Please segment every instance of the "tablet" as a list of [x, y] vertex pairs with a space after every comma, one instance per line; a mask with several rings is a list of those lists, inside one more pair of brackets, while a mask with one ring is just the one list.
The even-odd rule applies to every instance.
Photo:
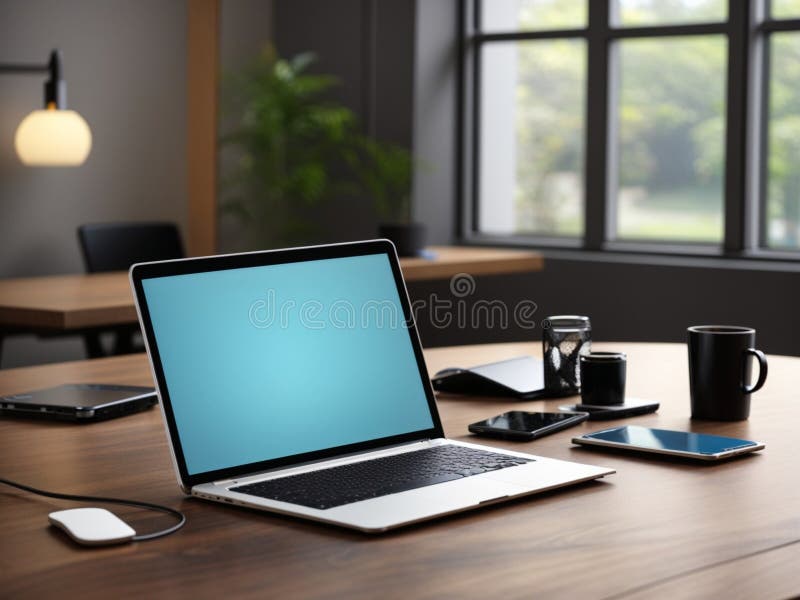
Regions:
[[158, 398], [153, 387], [82, 383], [83, 384], [67, 384], [56, 387], [18, 394], [0, 397], [0, 415], [52, 419], [86, 423], [109, 419], [144, 410], [156, 404]]

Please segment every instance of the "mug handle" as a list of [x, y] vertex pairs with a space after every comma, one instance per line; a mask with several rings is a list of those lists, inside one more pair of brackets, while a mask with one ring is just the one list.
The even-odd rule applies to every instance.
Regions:
[[747, 355], [751, 355], [755, 357], [759, 364], [759, 375], [755, 385], [749, 386], [743, 382], [742, 385], [742, 391], [746, 394], [752, 393], [760, 389], [765, 382], [768, 370], [766, 355], [760, 350], [753, 348], [747, 348], [744, 352], [746, 361]]

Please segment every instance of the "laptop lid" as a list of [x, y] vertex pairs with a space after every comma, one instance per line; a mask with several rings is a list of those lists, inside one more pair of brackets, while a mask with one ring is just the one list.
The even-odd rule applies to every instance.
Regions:
[[140, 264], [130, 268], [131, 281], [179, 477], [186, 490], [198, 484], [309, 461], [421, 439], [444, 437], [394, 246], [387, 239], [363, 242]]

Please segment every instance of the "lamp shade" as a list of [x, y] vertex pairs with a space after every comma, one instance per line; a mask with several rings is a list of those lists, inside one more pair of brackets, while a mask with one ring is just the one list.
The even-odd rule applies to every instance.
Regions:
[[26, 116], [18, 126], [15, 136], [15, 148], [22, 163], [29, 166], [80, 166], [86, 159], [91, 149], [92, 139], [90, 128], [81, 115], [74, 111], [50, 108], [45, 110], [35, 110]]

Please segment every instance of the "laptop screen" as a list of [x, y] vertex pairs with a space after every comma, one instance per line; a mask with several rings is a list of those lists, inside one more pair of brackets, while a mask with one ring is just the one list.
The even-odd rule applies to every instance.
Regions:
[[430, 429], [434, 425], [388, 256], [382, 253], [142, 279], [142, 285], [188, 474], [197, 474]]

